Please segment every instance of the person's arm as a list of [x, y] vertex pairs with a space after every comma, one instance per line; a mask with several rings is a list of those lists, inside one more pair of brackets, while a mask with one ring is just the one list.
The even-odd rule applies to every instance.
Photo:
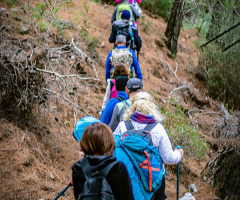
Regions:
[[131, 182], [128, 171], [127, 170], [126, 166], [122, 163], [119, 168], [118, 175], [119, 173], [118, 180], [118, 187], [119, 199], [122, 200], [134, 200], [134, 196], [133, 195]]
[[106, 66], [105, 77], [107, 83], [107, 79], [110, 78], [110, 69], [111, 71], [110, 59], [112, 55], [112, 51], [110, 51], [106, 60], [105, 68]]
[[136, 48], [137, 51], [141, 51], [140, 50], [142, 46], [142, 42], [141, 38], [138, 33], [138, 30], [135, 30], [133, 31], [135, 43], [137, 47]]
[[117, 103], [114, 108], [111, 120], [108, 126], [110, 127], [113, 132], [114, 132], [120, 121], [120, 120], [118, 115], [119, 111]]
[[78, 196], [81, 192], [83, 184], [85, 180], [85, 178], [81, 175], [83, 175], [80, 164], [79, 163], [78, 161], [77, 163], [75, 163], [72, 167], [72, 179], [74, 194], [74, 196], [76, 200], [78, 199]]
[[135, 20], [136, 19], [141, 17], [141, 15], [131, 3], [130, 6], [130, 7], [134, 16]]
[[112, 103], [111, 100], [113, 99], [109, 100], [101, 116], [100, 121], [106, 124], [107, 125], [110, 123], [113, 109], [112, 107]]
[[139, 63], [137, 59], [136, 55], [134, 51], [130, 49], [131, 52], [133, 57], [133, 62], [132, 66], [134, 67], [136, 75], [138, 76], [136, 77], [142, 80], [143, 77], [142, 74]]
[[115, 20], [116, 22], [116, 15], [118, 7], [119, 6], [116, 6], [112, 15], [111, 21], [111, 25]]
[[104, 110], [108, 101], [109, 101], [111, 94], [111, 88], [110, 84], [111, 86], [110, 81], [107, 85], [107, 86], [104, 98], [102, 108], [102, 110]]
[[[181, 158], [181, 153], [177, 150], [173, 151], [171, 143], [167, 133], [163, 126], [159, 123], [154, 127], [153, 131], [152, 129], [153, 144], [155, 147], [156, 145], [161, 155], [161, 157], [164, 163], [167, 164], [176, 164], [180, 162]], [[157, 134], [153, 134], [156, 133], [157, 131]]]
[[115, 43], [116, 39], [116, 36], [114, 32], [112, 31], [111, 30], [111, 34], [109, 38], [109, 43]]

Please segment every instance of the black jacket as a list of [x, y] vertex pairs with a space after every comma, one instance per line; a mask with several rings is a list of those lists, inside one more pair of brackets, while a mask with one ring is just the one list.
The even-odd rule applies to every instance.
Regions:
[[[134, 200], [131, 183], [128, 172], [125, 165], [121, 162], [120, 161], [115, 165], [113, 166], [106, 177], [106, 178], [108, 182], [111, 187], [113, 193], [116, 200]], [[74, 195], [76, 200], [77, 200], [78, 196], [81, 192], [83, 184], [85, 180], [85, 178], [79, 161], [72, 166], [72, 175], [73, 181]], [[87, 156], [90, 165], [91, 165], [93, 173], [94, 171], [100, 170], [110, 163], [116, 160], [116, 158], [112, 156]]]

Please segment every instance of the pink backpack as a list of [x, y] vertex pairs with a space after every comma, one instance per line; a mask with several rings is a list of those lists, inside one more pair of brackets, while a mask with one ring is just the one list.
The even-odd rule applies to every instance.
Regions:
[[116, 80], [114, 79], [110, 81], [111, 91], [110, 99], [111, 98], [116, 98], [118, 95], [116, 88]]

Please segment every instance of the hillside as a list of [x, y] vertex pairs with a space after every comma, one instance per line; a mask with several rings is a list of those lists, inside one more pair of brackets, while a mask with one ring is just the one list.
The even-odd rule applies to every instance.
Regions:
[[[105, 63], [106, 57], [112, 46], [108, 41], [111, 29], [110, 20], [114, 7], [87, 1], [72, 0], [72, 3], [62, 4], [54, 3], [51, 8], [55, 9], [60, 7], [54, 16], [49, 12], [44, 13], [50, 25], [44, 27], [35, 17], [41, 10], [27, 10], [27, 2], [19, 0], [11, 9], [1, 0], [0, 8], [4, 8], [0, 13], [1, 69], [12, 66], [13, 70], [10, 72], [13, 82], [19, 85], [19, 91], [23, 91], [17, 102], [12, 101], [14, 95], [5, 101], [1, 100], [9, 92], [2, 89], [0, 98], [1, 102], [0, 133], [0, 158], [1, 162], [0, 173], [1, 180], [0, 187], [0, 199], [53, 199], [67, 184], [71, 177], [71, 165], [78, 160], [78, 144], [72, 136], [76, 121], [87, 115], [92, 115], [98, 118], [105, 92]], [[204, 86], [195, 76], [197, 69], [199, 53], [193, 42], [198, 38], [194, 30], [182, 30], [179, 39], [179, 52], [174, 60], [168, 57], [168, 51], [164, 43], [164, 33], [167, 23], [160, 17], [145, 11], [139, 23], [139, 30], [143, 43], [139, 59], [140, 65], [143, 75], [144, 90], [153, 95], [155, 103], [166, 109], [172, 106], [168, 104], [170, 97], [177, 99], [177, 103], [183, 107], [188, 116], [192, 126], [198, 125], [198, 130], [201, 137], [208, 139], [211, 148], [207, 150], [205, 159], [196, 160], [190, 156], [186, 157], [182, 163], [180, 182], [180, 197], [186, 192], [189, 184], [195, 183], [199, 192], [194, 195], [197, 200], [214, 199], [218, 194], [211, 188], [209, 181], [203, 182], [201, 174], [207, 163], [215, 154], [221, 144], [216, 138], [221, 137], [221, 130], [225, 128], [222, 122], [224, 117], [237, 126], [231, 126], [234, 133], [238, 131], [239, 125], [238, 119], [240, 114], [236, 112], [230, 115], [222, 105], [208, 96], [208, 92]], [[166, 180], [166, 193], [169, 200], [176, 199], [176, 166], [168, 167], [169, 174]], [[60, 199], [73, 199], [73, 189], [69, 189]], [[21, 109], [23, 104], [25, 109], [28, 101], [31, 101], [31, 110]], [[31, 7], [36, 8], [40, 1], [32, 0]], [[9, 72], [1, 72], [2, 77]], [[55, 16], [60, 22], [56, 23]], [[234, 138], [230, 134], [228, 138]]]

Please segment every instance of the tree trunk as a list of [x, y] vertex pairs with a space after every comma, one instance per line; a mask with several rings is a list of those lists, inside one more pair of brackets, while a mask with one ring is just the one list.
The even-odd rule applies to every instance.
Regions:
[[203, 177], [203, 180], [209, 180], [211, 186], [217, 188], [218, 191], [221, 196], [221, 199], [234, 200], [239, 200], [240, 198], [240, 192], [239, 188], [240, 184], [240, 172], [239, 168], [240, 164], [240, 155], [239, 151], [235, 150], [235, 148], [231, 145], [227, 147], [225, 147], [221, 150], [219, 150], [217, 156], [211, 161], [207, 164], [205, 169], [202, 173]]
[[168, 40], [167, 41], [167, 46], [173, 55], [174, 57], [177, 52], [178, 40], [182, 24], [183, 14], [183, 10], [185, 2], [185, 0], [175, 0], [173, 4], [171, 13], [170, 18], [168, 22], [167, 28], [165, 34]]

